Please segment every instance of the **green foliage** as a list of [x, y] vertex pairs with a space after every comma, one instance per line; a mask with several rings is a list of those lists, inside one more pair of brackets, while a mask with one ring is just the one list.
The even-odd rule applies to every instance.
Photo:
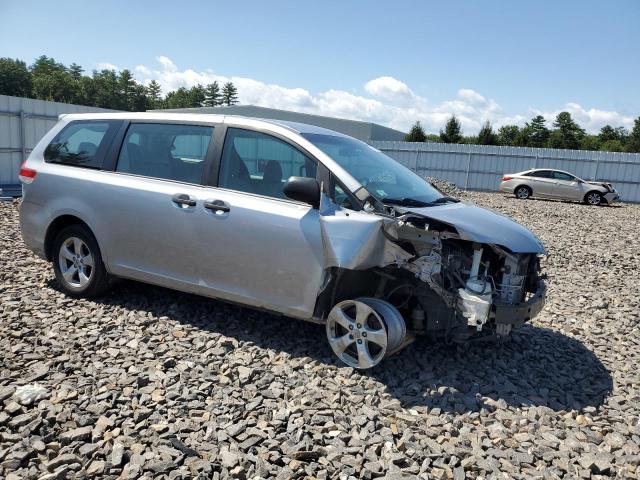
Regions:
[[560, 112], [557, 116], [553, 125], [556, 129], [552, 131], [549, 141], [549, 145], [553, 148], [568, 149], [579, 149], [581, 141], [585, 134], [585, 130], [580, 127], [572, 118], [569, 112]]
[[516, 145], [516, 141], [520, 132], [520, 128], [516, 125], [505, 125], [500, 127], [498, 131], [498, 145], [505, 146]]
[[629, 152], [636, 152], [640, 153], [640, 116], [634, 120], [634, 126], [627, 140], [626, 151]]
[[204, 106], [210, 107], [214, 107], [218, 106], [222, 104], [222, 98], [220, 88], [218, 82], [214, 81], [213, 83], [207, 85], [205, 89], [205, 97]]
[[462, 139], [462, 130], [461, 125], [459, 121], [455, 115], [452, 115], [445, 125], [444, 130], [440, 130], [440, 138], [443, 143], [461, 143]]
[[237, 90], [235, 86], [232, 82], [228, 82], [223, 85], [222, 91], [222, 103], [228, 106], [233, 105], [238, 103], [238, 99]]
[[528, 134], [527, 146], [542, 148], [546, 147], [549, 139], [550, 133], [545, 124], [545, 118], [541, 115], [537, 115], [525, 126], [529, 129]]
[[601, 141], [599, 139], [597, 135], [585, 135], [582, 139], [580, 143], [580, 150], [600, 150], [601, 145]]
[[18, 96], [22, 97], [31, 95], [32, 85], [32, 77], [30, 72], [27, 67], [26, 63], [17, 59], [5, 58], [0, 58], [0, 94], [5, 95]]
[[425, 142], [427, 139], [426, 134], [423, 128], [420, 123], [420, 121], [415, 121], [417, 122], [413, 125], [408, 134], [406, 134], [404, 140], [408, 142]]
[[0, 58], [0, 94], [25, 97], [128, 111], [143, 111], [149, 109], [199, 107], [205, 105], [217, 106], [222, 104], [223, 99], [228, 106], [238, 102], [237, 88], [229, 81], [221, 94], [217, 82], [206, 86], [197, 85], [189, 89], [183, 87], [162, 97], [160, 85], [154, 80], [146, 87], [135, 80], [129, 70], [116, 71], [107, 69], [93, 72], [91, 76], [85, 75], [81, 66], [73, 63], [68, 67], [44, 55], [37, 58], [29, 68], [25, 62], [8, 58]]
[[489, 121], [486, 121], [483, 125], [478, 134], [477, 143], [481, 145], [498, 145], [498, 135], [493, 131], [493, 127]]

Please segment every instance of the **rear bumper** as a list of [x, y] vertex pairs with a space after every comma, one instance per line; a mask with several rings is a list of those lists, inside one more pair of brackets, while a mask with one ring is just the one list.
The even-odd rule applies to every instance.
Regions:
[[507, 324], [517, 326], [521, 325], [538, 315], [545, 305], [546, 301], [547, 286], [543, 280], [539, 280], [535, 294], [529, 300], [525, 302], [513, 305], [499, 302], [493, 303], [496, 324]]
[[610, 192], [606, 194], [605, 193], [604, 197], [608, 204], [614, 203], [615, 202], [619, 200], [619, 194], [616, 192]]
[[45, 233], [47, 222], [46, 211], [39, 205], [23, 200], [20, 206], [20, 220], [21, 234], [23, 241], [28, 248], [42, 258], [46, 260], [45, 247]]

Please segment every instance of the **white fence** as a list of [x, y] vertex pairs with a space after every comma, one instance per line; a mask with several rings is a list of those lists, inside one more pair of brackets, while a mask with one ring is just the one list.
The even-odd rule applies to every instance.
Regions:
[[569, 171], [586, 180], [608, 181], [614, 184], [623, 201], [640, 203], [640, 154], [628, 153], [568, 150], [472, 145], [428, 143], [373, 141], [372, 145], [423, 177], [431, 176], [454, 183], [462, 188], [474, 190], [497, 190], [501, 177], [506, 173], [514, 173], [532, 168], [551, 168]]
[[58, 121], [58, 115], [65, 113], [76, 113], [110, 111], [105, 109], [69, 104], [24, 98], [0, 95], [0, 188], [19, 184], [18, 175], [20, 165], [41, 138]]

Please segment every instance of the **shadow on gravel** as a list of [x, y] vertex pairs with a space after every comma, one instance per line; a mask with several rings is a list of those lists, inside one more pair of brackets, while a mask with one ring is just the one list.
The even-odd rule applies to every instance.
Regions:
[[[459, 346], [450, 346], [426, 340], [419, 340], [373, 369], [361, 373], [380, 382], [389, 394], [398, 399], [405, 408], [424, 406], [450, 412], [461, 413], [512, 406], [545, 406], [557, 411], [601, 406], [613, 387], [612, 377], [598, 358], [580, 342], [557, 331], [526, 325], [519, 329], [505, 342], [485, 342]], [[234, 338], [240, 342], [249, 342], [261, 347], [283, 352], [295, 358], [310, 357], [322, 363], [344, 368], [333, 355], [327, 343], [323, 326], [269, 314], [201, 297], [128, 281], [123, 281], [114, 287], [109, 296], [94, 300], [99, 303], [168, 317], [183, 324], [190, 324], [201, 330]]]

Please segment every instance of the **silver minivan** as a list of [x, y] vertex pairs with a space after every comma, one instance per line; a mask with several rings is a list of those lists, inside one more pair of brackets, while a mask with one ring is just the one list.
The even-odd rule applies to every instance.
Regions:
[[21, 226], [25, 245], [50, 262], [62, 290], [72, 296], [103, 296], [114, 278], [126, 278], [232, 302], [326, 325], [326, 334], [332, 350], [347, 366], [370, 368], [423, 334], [447, 341], [464, 341], [479, 335], [504, 335], [535, 316], [544, 306], [546, 288], [540, 274], [539, 257], [545, 249], [530, 231], [501, 215], [445, 195], [417, 175], [365, 143], [329, 130], [291, 122], [216, 115], [155, 113], [66, 114], [39, 143], [19, 171], [23, 187]]

